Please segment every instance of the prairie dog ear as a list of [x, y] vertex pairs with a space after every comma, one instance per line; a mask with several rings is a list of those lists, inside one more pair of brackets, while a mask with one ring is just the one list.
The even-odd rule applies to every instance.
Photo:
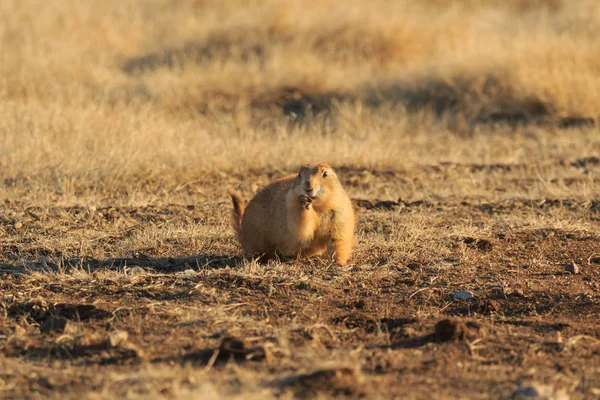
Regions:
[[305, 164], [300, 167], [298, 171], [298, 176], [302, 176], [301, 175], [306, 173], [310, 171], [310, 166]]

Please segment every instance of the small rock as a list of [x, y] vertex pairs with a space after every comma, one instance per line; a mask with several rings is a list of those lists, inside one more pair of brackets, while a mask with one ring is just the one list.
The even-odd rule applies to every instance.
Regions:
[[40, 326], [40, 331], [44, 333], [48, 333], [53, 331], [60, 332], [60, 333], [64, 332], [67, 325], [69, 321], [62, 317], [58, 317], [53, 315], [49, 315]]
[[564, 390], [556, 390], [548, 385], [544, 385], [536, 383], [531, 383], [533, 384], [521, 385], [519, 386], [512, 395], [510, 399], [517, 400], [569, 400], [569, 396], [567, 394]]
[[573, 263], [568, 263], [564, 265], [564, 270], [572, 274], [578, 274], [580, 273], [580, 269], [578, 265], [576, 263], [572, 262]]
[[453, 296], [453, 300], [466, 300], [474, 298], [474, 294], [470, 291], [464, 290], [463, 290], [456, 292]]
[[21, 229], [23, 226], [24, 225], [20, 222], [15, 222], [14, 224], [14, 228], [17, 230]]

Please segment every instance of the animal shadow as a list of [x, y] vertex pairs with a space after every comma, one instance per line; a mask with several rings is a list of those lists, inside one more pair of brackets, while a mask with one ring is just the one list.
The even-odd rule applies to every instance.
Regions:
[[169, 273], [181, 272], [187, 270], [218, 269], [229, 267], [235, 268], [245, 259], [241, 256], [237, 256], [221, 254], [201, 254], [192, 256], [165, 258], [153, 258], [135, 251], [131, 257], [98, 259], [68, 258], [57, 260], [42, 259], [34, 261], [27, 261], [17, 264], [0, 263], [0, 272], [18, 275], [41, 271], [54, 272], [68, 272], [74, 270], [82, 270], [92, 272], [100, 270], [121, 270], [128, 272], [143, 270], [152, 272]]

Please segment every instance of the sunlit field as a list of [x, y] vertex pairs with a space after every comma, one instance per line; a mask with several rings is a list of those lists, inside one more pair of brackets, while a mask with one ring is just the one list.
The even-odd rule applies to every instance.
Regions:
[[[600, 5], [594, 0], [249, 1], [170, 0], [82, 1], [2, 0], [0, 12], [0, 398], [330, 399], [523, 398], [529, 389], [548, 399], [588, 399], [600, 396]], [[332, 164], [354, 205], [357, 217], [356, 245], [348, 268], [339, 267], [326, 259], [277, 260], [264, 263], [244, 258], [231, 227], [229, 190], [236, 187], [247, 199], [271, 180], [321, 160]]]

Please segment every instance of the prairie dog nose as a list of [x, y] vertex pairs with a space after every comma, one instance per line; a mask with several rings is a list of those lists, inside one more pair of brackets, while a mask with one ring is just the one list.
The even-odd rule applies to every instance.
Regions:
[[312, 187], [305, 187], [305, 191], [308, 192], [312, 192], [313, 188], [312, 190]]

